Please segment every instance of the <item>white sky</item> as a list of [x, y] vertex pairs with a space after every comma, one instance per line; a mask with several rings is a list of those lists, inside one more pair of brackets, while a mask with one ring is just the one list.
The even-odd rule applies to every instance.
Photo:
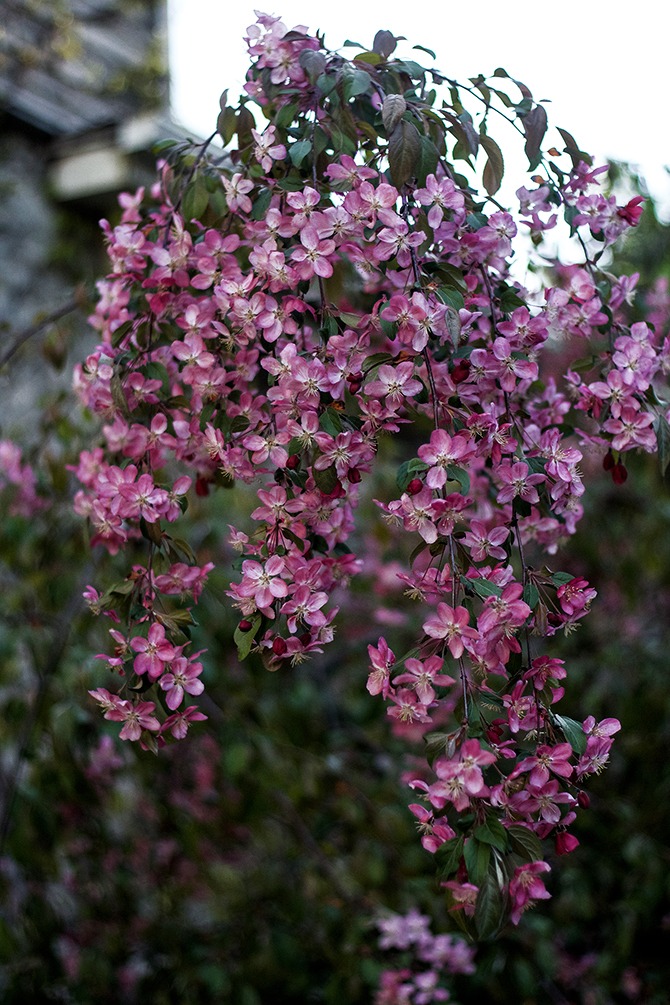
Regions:
[[[483, 0], [455, 5], [447, 0], [420, 0], [410, 5], [393, 0], [333, 0], [318, 7], [314, 0], [284, 0], [276, 9], [259, 0], [263, 12], [280, 15], [288, 29], [300, 24], [324, 32], [327, 46], [337, 49], [347, 37], [370, 48], [375, 32], [382, 27], [407, 38], [400, 51], [409, 56], [411, 45], [423, 44], [437, 53], [436, 67], [451, 77], [464, 80], [479, 73], [490, 74], [499, 65], [528, 86], [536, 99], [549, 98], [549, 122], [569, 130], [582, 148], [601, 158], [610, 157], [638, 164], [654, 195], [661, 201], [666, 217], [670, 216], [670, 178], [663, 166], [670, 163], [670, 116], [667, 110], [667, 33], [660, 20], [656, 0], [611, 0], [605, 5], [586, 0], [577, 5], [544, 4], [541, 0]], [[246, 0], [169, 0], [169, 29], [173, 114], [189, 129], [203, 137], [215, 130], [220, 92], [227, 87], [231, 104], [242, 87], [248, 63], [243, 35], [255, 20], [254, 5]], [[413, 57], [427, 65], [430, 57], [417, 51]]]

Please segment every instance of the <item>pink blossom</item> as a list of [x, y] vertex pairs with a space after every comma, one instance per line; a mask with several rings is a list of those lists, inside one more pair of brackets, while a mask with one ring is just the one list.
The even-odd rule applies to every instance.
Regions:
[[423, 625], [424, 632], [432, 638], [445, 639], [452, 656], [457, 659], [463, 654], [467, 641], [477, 637], [477, 630], [468, 627], [470, 616], [467, 610], [461, 606], [454, 608], [445, 603], [438, 603], [436, 614], [429, 618]]

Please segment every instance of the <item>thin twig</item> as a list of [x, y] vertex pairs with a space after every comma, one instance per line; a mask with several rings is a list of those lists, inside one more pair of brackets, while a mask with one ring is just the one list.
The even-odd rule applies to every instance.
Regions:
[[0, 367], [4, 366], [26, 342], [63, 318], [74, 311], [83, 307], [87, 298], [83, 288], [79, 287], [70, 301], [44, 317], [41, 321], [32, 325], [16, 335], [10, 345], [0, 356]]

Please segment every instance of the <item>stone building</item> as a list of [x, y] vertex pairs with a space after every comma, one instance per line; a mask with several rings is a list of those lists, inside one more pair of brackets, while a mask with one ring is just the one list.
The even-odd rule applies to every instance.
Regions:
[[[115, 212], [117, 191], [135, 188], [153, 175], [152, 145], [162, 137], [183, 135], [169, 118], [165, 0], [3, 0], [0, 21], [0, 393], [4, 405], [0, 417], [0, 436], [10, 433], [17, 423], [26, 429], [27, 417], [45, 386], [68, 381], [68, 363], [78, 355], [72, 347], [83, 343], [86, 309], [72, 309], [75, 291], [106, 269], [97, 220]], [[48, 317], [63, 312], [63, 316], [18, 347], [16, 342]], [[62, 360], [62, 377], [44, 360], [44, 351], [53, 360]]]

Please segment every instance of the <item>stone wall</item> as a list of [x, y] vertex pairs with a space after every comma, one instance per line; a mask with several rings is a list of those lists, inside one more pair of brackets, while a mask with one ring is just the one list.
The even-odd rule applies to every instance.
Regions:
[[[0, 361], [21, 334], [73, 300], [74, 292], [83, 286], [92, 294], [95, 278], [107, 269], [98, 221], [117, 213], [115, 194], [121, 189], [132, 190], [152, 177], [154, 158], [150, 148], [157, 139], [181, 134], [169, 120], [166, 61], [165, 0], [3, 0], [0, 27]], [[83, 305], [25, 342], [0, 369], [0, 435], [38, 436], [35, 421], [41, 397], [69, 385], [71, 366], [96, 340], [86, 324], [87, 309]]]

